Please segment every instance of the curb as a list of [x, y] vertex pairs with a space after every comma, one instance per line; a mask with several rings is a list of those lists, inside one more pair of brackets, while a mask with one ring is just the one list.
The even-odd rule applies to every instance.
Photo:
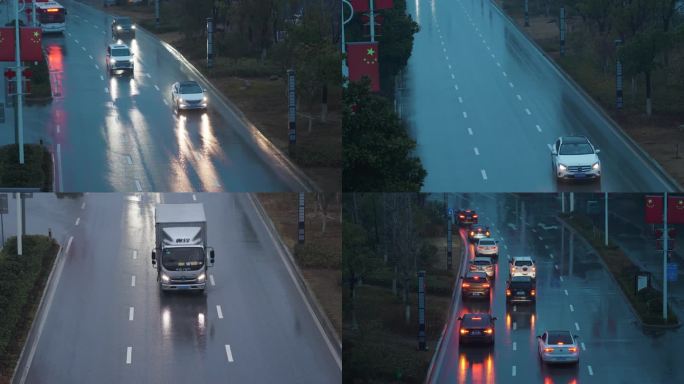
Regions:
[[21, 350], [11, 377], [9, 383], [15, 383], [15, 379], [18, 370], [23, 360], [28, 342], [32, 338], [39, 315], [43, 313], [44, 309], [44, 300], [47, 292], [50, 290], [53, 283], [53, 275], [59, 260], [63, 253], [63, 249], [62, 245], [58, 243], [59, 248], [54, 260], [47, 280], [44, 288], [34, 317]]
[[[188, 70], [197, 77], [200, 83], [216, 95], [218, 99], [227, 108], [228, 112], [234, 114], [237, 119], [243, 124], [235, 130], [242, 138], [252, 145], [257, 155], [272, 169], [282, 168], [291, 174], [294, 178], [299, 187], [303, 188], [305, 192], [316, 192], [322, 190], [316, 183], [297, 166], [252, 123], [249, 121], [242, 111], [221, 92], [192, 64], [178, 51], [174, 47], [158, 38], [154, 33], [138, 25], [136, 33], [142, 33], [158, 42], [174, 56]], [[75, 0], [80, 5], [111, 16], [116, 16], [116, 14], [105, 10], [101, 10], [83, 2]], [[265, 156], [266, 151], [271, 152], [276, 159], [280, 164], [274, 166]], [[222, 114], [226, 111], [217, 111], [218, 113]]]
[[[458, 278], [457, 278], [455, 284], [454, 290], [453, 290], [451, 303], [448, 312], [449, 315], [436, 345], [435, 352], [430, 362], [424, 383], [427, 384], [432, 383], [437, 356], [441, 354], [443, 350], [442, 346], [447, 332], [450, 328], [450, 325], [454, 323], [452, 320], [454, 311], [460, 301], [460, 294], [461, 286], [458, 282]], [[463, 268], [468, 260], [468, 246], [462, 242], [462, 261], [457, 270], [456, 277], [460, 276]], [[459, 236], [462, 241], [464, 239]]]
[[585, 100], [589, 102], [600, 115], [609, 123], [612, 128], [613, 133], [625, 141], [629, 146], [642, 160], [655, 168], [669, 185], [671, 191], [679, 191], [684, 189], [670, 174], [666, 172], [658, 162], [632, 139], [612, 117], [606, 112], [604, 108], [579, 85], [550, 55], [525, 32], [519, 26], [495, 1], [491, 1], [491, 5], [505, 18], [509, 21], [516, 31], [520, 34], [535, 47], [538, 52], [551, 64], [563, 79], [582, 96]]
[[337, 351], [341, 356], [342, 346], [341, 339], [333, 325], [309, 285], [304, 278], [302, 272], [288, 248], [282, 239], [269, 215], [263, 207], [255, 193], [249, 193], [248, 197], [257, 209], [258, 213], [275, 239], [277, 240], [278, 246], [283, 252], [287, 256], [287, 260], [295, 273], [297, 278], [297, 282], [300, 286], [305, 294], [307, 299], [311, 304], [317, 318], [323, 327], [327, 336], [334, 342]]
[[680, 320], [677, 324], [669, 325], [653, 325], [645, 324], [633, 307], [632, 304], [626, 296], [622, 287], [616, 279], [612, 272], [608, 269], [607, 265], [596, 249], [590, 244], [588, 240], [573, 227], [562, 218], [559, 216], [555, 216], [556, 220], [562, 225], [573, 233], [592, 250], [596, 253], [600, 263], [610, 277], [613, 282], [618, 288], [621, 294], [620, 296], [623, 298], [634, 317], [638, 325], [644, 330], [673, 330], [681, 327], [682, 325]]

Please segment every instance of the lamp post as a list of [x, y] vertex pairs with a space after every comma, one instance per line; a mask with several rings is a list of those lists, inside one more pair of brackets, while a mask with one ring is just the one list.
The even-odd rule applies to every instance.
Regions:
[[[623, 70], [621, 60], [618, 54], [616, 62], [616, 108], [619, 110], [623, 108]], [[623, 43], [623, 39], [616, 39], [614, 42], [617, 51]]]
[[15, 0], [15, 64], [17, 69], [16, 73], [17, 81], [16, 91], [17, 93], [16, 97], [17, 103], [17, 124], [19, 155], [19, 163], [24, 165], [23, 114], [23, 103], [22, 99], [23, 87], [23, 83], [21, 61], [19, 18], [20, 12], [24, 10], [26, 4], [24, 2], [21, 11], [19, 8], [19, 0]]
[[[342, 75], [345, 80], [343, 86], [345, 88], [347, 87], [348, 83], [349, 72], [349, 68], [347, 64], [346, 57], [345, 29], [344, 26], [352, 19], [353, 15], [353, 7], [348, 0], [342, 0], [341, 17], [341, 27], [342, 31], [341, 36], [342, 67]], [[344, 8], [345, 4], [349, 7], [350, 11], [351, 11], [349, 16], [345, 21], [344, 12]]]

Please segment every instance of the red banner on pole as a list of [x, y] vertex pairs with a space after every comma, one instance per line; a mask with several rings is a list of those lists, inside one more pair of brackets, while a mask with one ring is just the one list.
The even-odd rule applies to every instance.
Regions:
[[9, 62], [15, 60], [15, 40], [14, 27], [5, 27], [0, 29], [0, 62]]
[[43, 59], [42, 44], [41, 45], [42, 33], [40, 28], [20, 27], [21, 61], [39, 61]]
[[379, 76], [378, 47], [378, 42], [357, 42], [347, 44], [347, 60], [349, 68], [349, 79], [352, 81], [357, 81], [367, 76], [371, 81], [371, 91], [376, 92], [380, 91]]
[[378, 10], [387, 9], [393, 8], [393, 0], [375, 0], [374, 5], [374, 10]]
[[[369, 0], [350, 0], [353, 8], [354, 12], [358, 13], [363, 12], [369, 12], [370, 10]], [[374, 0], [374, 11], [393, 8], [393, 0]]]
[[647, 195], [645, 198], [645, 219], [646, 223], [651, 224], [659, 224], [663, 223], [663, 197], [659, 195]]
[[684, 196], [674, 196], [668, 195], [668, 224], [680, 224], [684, 223]]

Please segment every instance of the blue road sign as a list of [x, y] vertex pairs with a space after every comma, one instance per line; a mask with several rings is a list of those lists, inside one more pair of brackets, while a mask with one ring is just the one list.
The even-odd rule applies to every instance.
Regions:
[[677, 280], [678, 268], [678, 264], [673, 262], [667, 264], [667, 280], [670, 281], [675, 281]]
[[453, 208], [448, 208], [448, 214], [449, 216], [453, 216]]

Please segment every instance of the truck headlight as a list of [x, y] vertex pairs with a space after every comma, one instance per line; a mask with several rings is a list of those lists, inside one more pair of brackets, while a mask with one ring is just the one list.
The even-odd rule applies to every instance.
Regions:
[[561, 164], [559, 164], [558, 167], [559, 171], [566, 171], [567, 169], [567, 167], [565, 165]]
[[592, 167], [593, 170], [598, 170], [600, 169], [600, 165], [599, 162], [597, 162], [593, 164]]
[[206, 275], [207, 274], [203, 273], [199, 275], [197, 279], [200, 282], [205, 281], [206, 277]]
[[132, 24], [131, 29], [135, 30], [137, 28], [135, 27], [137, 26], [133, 25]]
[[116, 62], [116, 60], [112, 58], [109, 60], [110, 64], [115, 64]]
[[162, 281], [167, 282], [169, 282], [170, 279], [169, 278], [166, 274], [162, 274], [161, 277]]
[[120, 25], [115, 28], [118, 30], [122, 30], [122, 25], [121, 27]]

